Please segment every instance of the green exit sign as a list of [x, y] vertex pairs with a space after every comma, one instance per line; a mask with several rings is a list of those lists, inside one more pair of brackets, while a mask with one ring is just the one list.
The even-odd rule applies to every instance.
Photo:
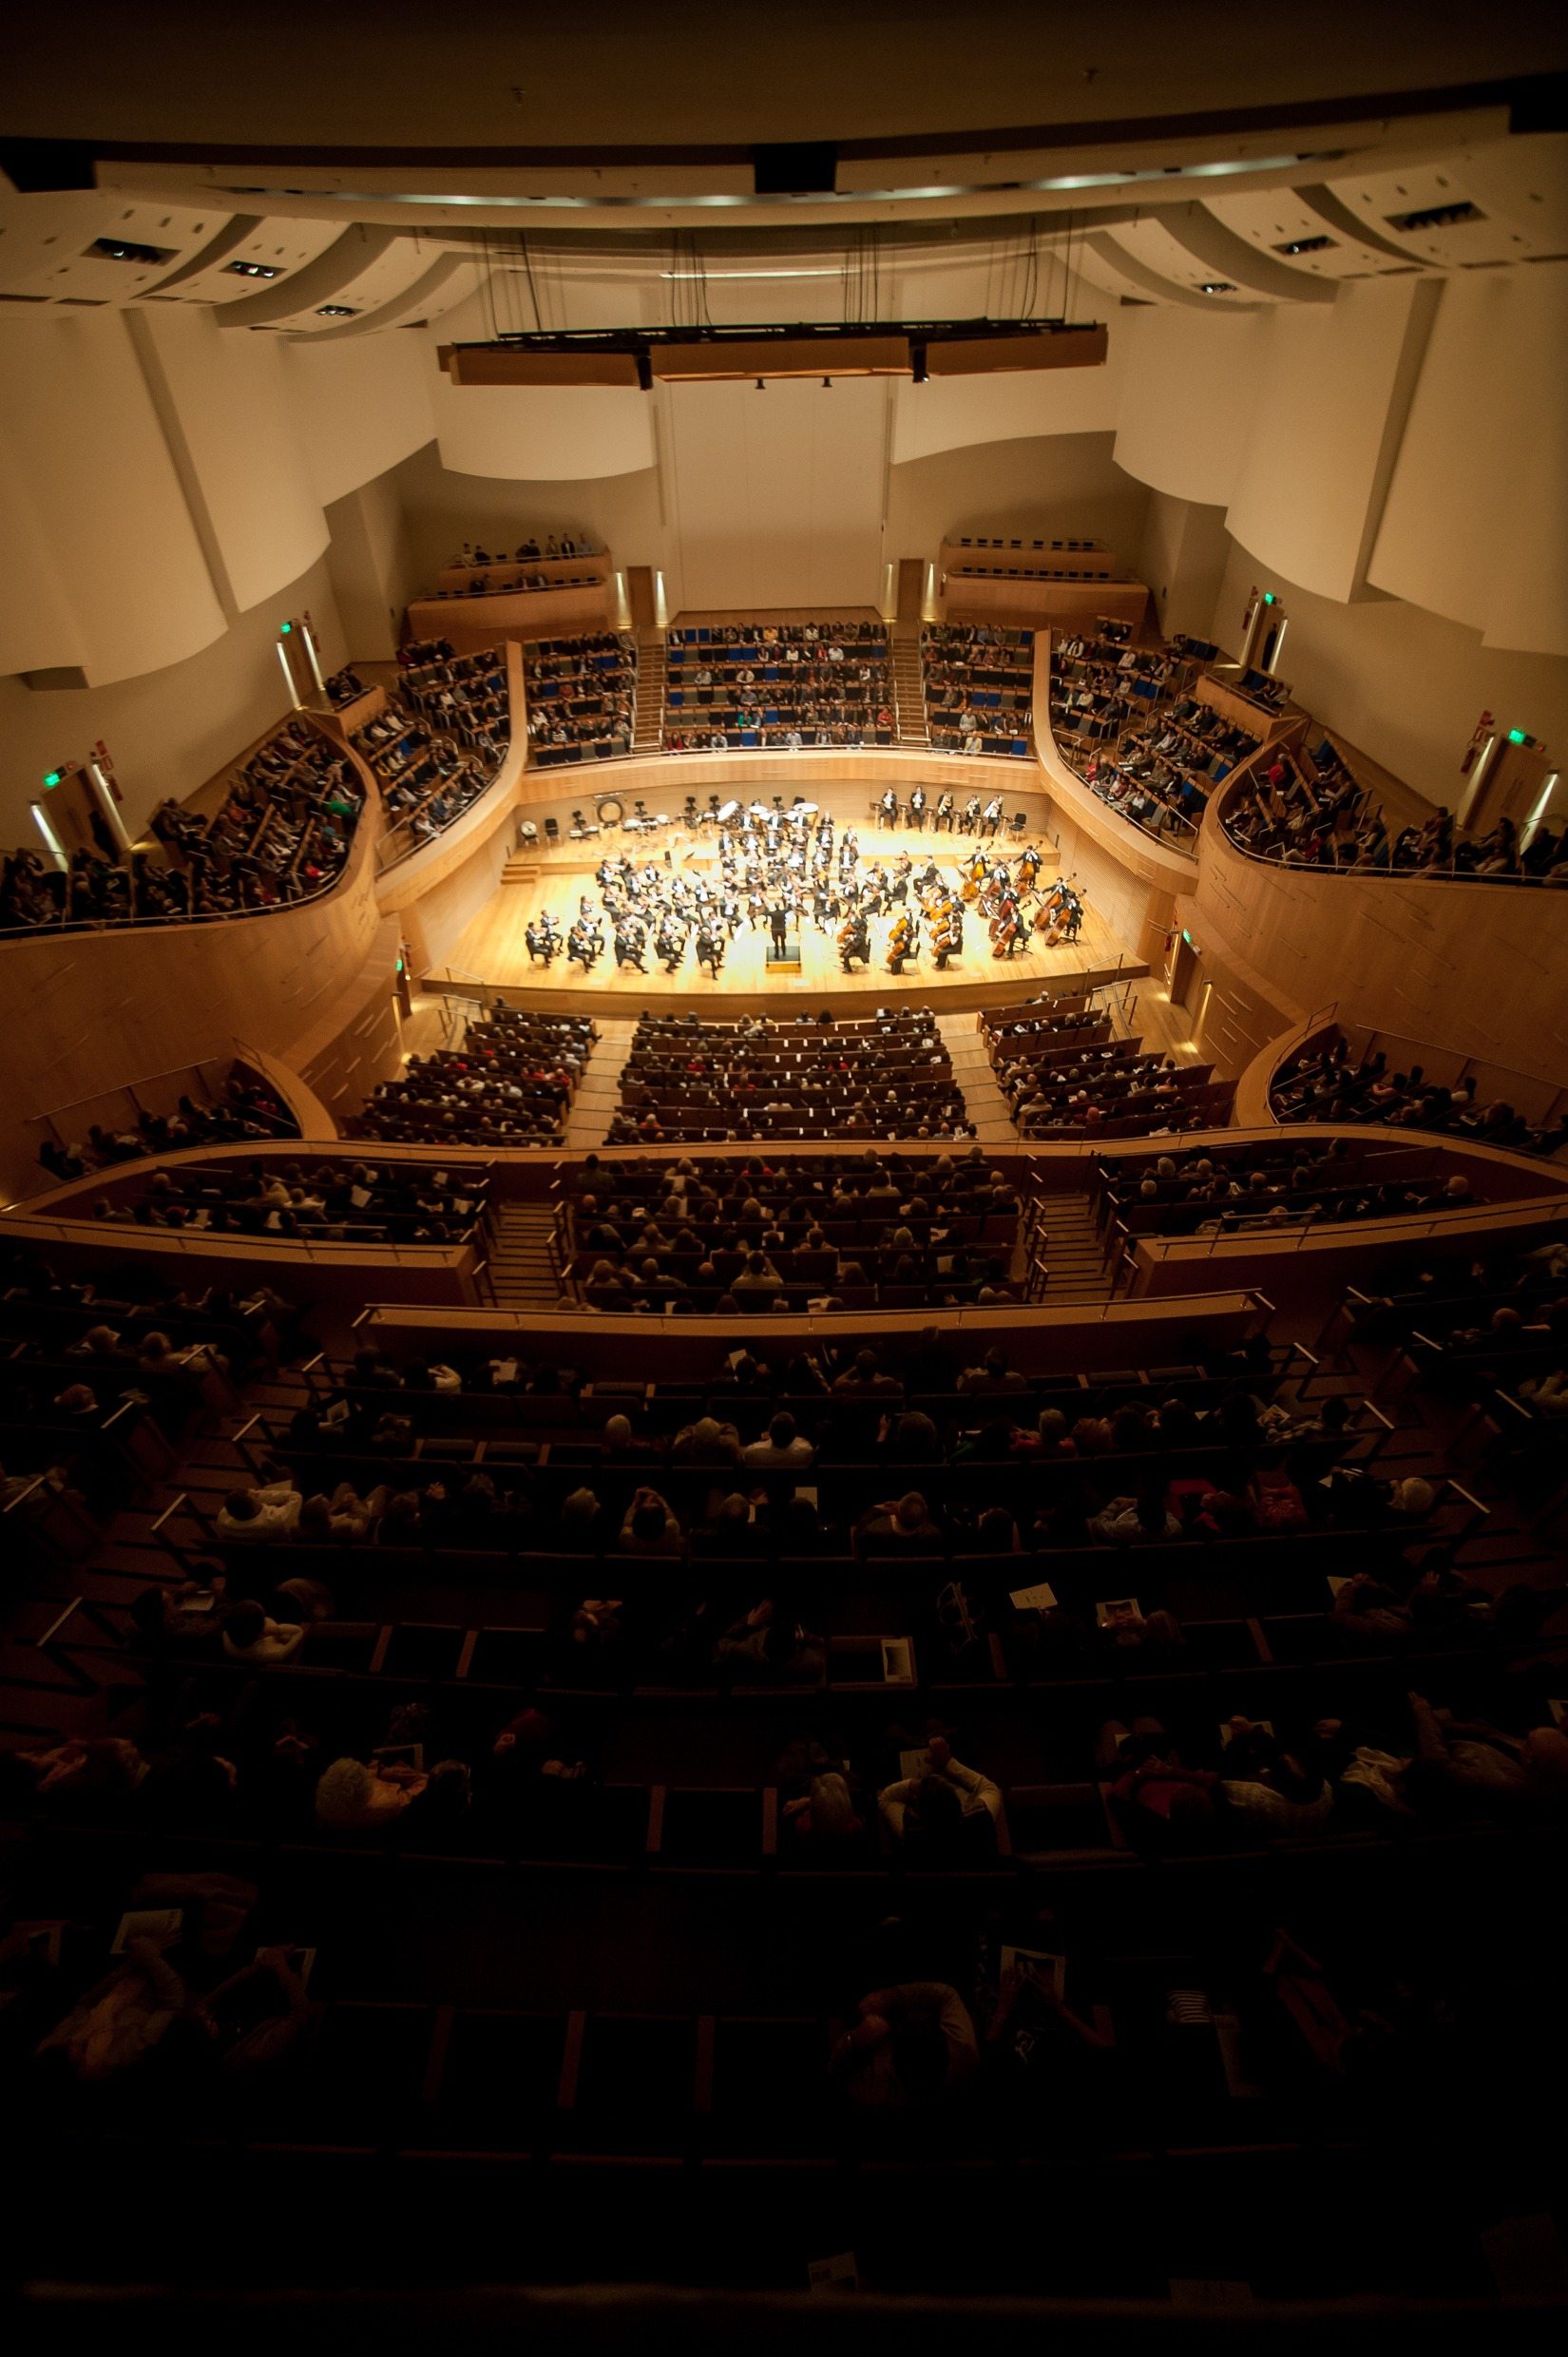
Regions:
[[64, 773], [61, 769], [46, 774], [43, 782], [46, 790], [54, 788], [61, 782]]
[[1513, 729], [1508, 732], [1508, 738], [1507, 741], [1511, 744], [1523, 744], [1528, 741], [1527, 733], [1519, 729]]

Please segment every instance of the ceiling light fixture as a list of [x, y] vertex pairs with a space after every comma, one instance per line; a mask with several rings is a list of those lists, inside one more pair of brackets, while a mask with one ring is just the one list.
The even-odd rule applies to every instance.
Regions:
[[1070, 191], [1179, 179], [1209, 179], [1291, 169], [1301, 164], [1339, 162], [1344, 151], [1335, 149], [1257, 158], [1043, 177], [1021, 182], [807, 192], [794, 197], [742, 193], [663, 193], [644, 196], [541, 194], [522, 196], [489, 193], [323, 189], [224, 183], [224, 194], [268, 199], [328, 198], [336, 204], [432, 206], [457, 209], [596, 211], [610, 209], [745, 209], [786, 202], [816, 207], [853, 204], [920, 202], [1001, 193]]

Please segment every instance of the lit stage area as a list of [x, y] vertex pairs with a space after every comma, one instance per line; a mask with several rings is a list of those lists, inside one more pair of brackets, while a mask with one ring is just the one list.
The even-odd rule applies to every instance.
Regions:
[[[443, 979], [480, 981], [574, 1013], [616, 1001], [628, 1012], [642, 1005], [679, 1001], [734, 1002], [736, 1015], [792, 1000], [852, 1012], [855, 1004], [911, 990], [958, 1011], [1030, 996], [1049, 985], [1067, 989], [1087, 973], [1133, 978], [1149, 970], [1096, 910], [1093, 895], [1078, 883], [1082, 914], [1077, 938], [1050, 945], [1036, 922], [1059, 875], [1056, 851], [1042, 834], [989, 839], [858, 826], [861, 876], [875, 862], [890, 871], [903, 853], [920, 874], [933, 860], [949, 885], [962, 894], [966, 866], [977, 848], [1013, 868], [1031, 846], [1041, 858], [1036, 887], [1021, 898], [1027, 941], [1006, 957], [995, 954], [988, 926], [973, 899], [965, 907], [962, 949], [938, 971], [928, 925], [922, 919], [918, 952], [893, 976], [887, 961], [896, 908], [869, 919], [870, 963], [843, 971], [833, 919], [821, 930], [809, 913], [790, 936], [799, 963], [769, 964], [772, 945], [767, 919], [742, 917], [716, 979], [696, 962], [694, 935], [674, 972], [667, 972], [649, 939], [641, 952], [644, 968], [616, 967], [613, 926], [604, 918], [597, 871], [606, 856], [718, 887], [721, 862], [715, 834], [672, 826], [648, 834], [613, 829], [583, 842], [531, 847], [512, 857], [493, 894], [427, 977], [438, 988]], [[604, 936], [604, 950], [588, 973], [561, 948], [549, 963], [530, 954], [526, 935], [547, 910], [564, 942], [585, 896]]]

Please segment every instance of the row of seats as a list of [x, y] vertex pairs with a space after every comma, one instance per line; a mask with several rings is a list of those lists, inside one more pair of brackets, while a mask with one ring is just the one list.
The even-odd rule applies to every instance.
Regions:
[[470, 1237], [483, 1217], [488, 1182], [484, 1167], [439, 1167], [401, 1161], [381, 1165], [309, 1153], [209, 1163], [190, 1162], [153, 1173], [136, 1193], [124, 1189], [93, 1204], [93, 1216], [101, 1220], [211, 1234], [374, 1243], [453, 1243]]
[[213, 1096], [201, 1102], [182, 1091], [172, 1113], [164, 1114], [139, 1102], [134, 1128], [107, 1129], [96, 1121], [87, 1125], [84, 1138], [47, 1138], [40, 1146], [38, 1159], [54, 1179], [66, 1181], [150, 1155], [247, 1140], [277, 1139], [298, 1135], [297, 1121], [271, 1085], [236, 1063]]
[[1244, 1233], [1250, 1229], [1319, 1221], [1357, 1221], [1433, 1211], [1469, 1212], [1484, 1198], [1485, 1166], [1476, 1165], [1476, 1184], [1463, 1173], [1444, 1174], [1434, 1158], [1429, 1175], [1382, 1178], [1377, 1152], [1341, 1138], [1322, 1149], [1214, 1144], [1164, 1154], [1141, 1169], [1130, 1162], [1100, 1163], [1096, 1172], [1100, 1221], [1121, 1238]]
[[1212, 787], [1255, 749], [1256, 738], [1221, 716], [1195, 694], [1200, 680], [1219, 651], [1213, 643], [1179, 635], [1169, 643], [1151, 648], [1133, 645], [1128, 625], [1101, 621], [1091, 634], [1078, 634], [1053, 643], [1052, 727], [1060, 751], [1108, 807], [1155, 837], [1174, 831], [1186, 840], [1201, 820]]
[[[49, 1581], [29, 1619], [33, 1705], [0, 1742], [10, 1924], [43, 1926], [7, 1987], [0, 2075], [28, 2148], [67, 2168], [77, 2203], [122, 2180], [113, 2232], [148, 2216], [123, 2159], [152, 2106], [204, 2249], [225, 2248], [237, 2192], [269, 2210], [305, 2163], [333, 2218], [392, 2160], [418, 2175], [418, 2233], [500, 2250], [524, 2200], [553, 2265], [709, 2271], [716, 2235], [736, 2280], [794, 2281], [825, 2234], [886, 2286], [1101, 2281], [1105, 2205], [1116, 2209], [1117, 2287], [1186, 2266], [1272, 2282], [1257, 2238], [1285, 2205], [1294, 2246], [1329, 2137], [1347, 2165], [1386, 2148], [1390, 2116], [1456, 2082], [1452, 2002], [1495, 2003], [1523, 2041], [1551, 2020], [1549, 1974], [1523, 1971], [1558, 1841], [1548, 1590], [1491, 1595], [1464, 1568], [1475, 1511], [1443, 1485], [1425, 1513], [1384, 1472], [1410, 1438], [1263, 1335], [1179, 1369], [1006, 1378], [927, 1338], [887, 1373], [828, 1360], [814, 1393], [744, 1357], [698, 1384], [582, 1386], [558, 1370], [482, 1361], [445, 1372], [368, 1353], [261, 1387], [143, 1492], [160, 1540]], [[1184, 1543], [960, 1547], [968, 1516], [1063, 1504], [1071, 1460], [966, 1452], [1056, 1401], [1096, 1480], [1159, 1450], [1101, 1451], [1090, 1429], [1157, 1413], [1186, 1466], [1179, 1410], [1215, 1415], [1262, 1477], [1284, 1447], [1316, 1518], [1324, 1463], [1372, 1493], [1326, 1522]], [[706, 1415], [757, 1439], [788, 1400], [823, 1425], [805, 1472], [751, 1467], [764, 1516], [800, 1485], [838, 1516], [918, 1480], [953, 1526], [937, 1553], [863, 1534], [856, 1553], [659, 1557], [468, 1544], [486, 1480], [559, 1521], [575, 1479], [613, 1515], [653, 1484], [700, 1506]], [[262, 1480], [276, 1452], [331, 1513], [339, 1485], [421, 1485], [417, 1544], [243, 1539], [220, 1530], [229, 1483]], [[1322, 2223], [1343, 2279], [1372, 2283], [1390, 2261], [1386, 2232], [1348, 2249], [1341, 2181]], [[947, 1462], [900, 1472], [876, 1437], [883, 1415], [927, 1416]], [[1054, 2232], [997, 2254], [996, 2205], [1009, 2189], [1048, 2202]], [[175, 1909], [166, 1949], [109, 1952], [122, 1915]], [[16, 1314], [54, 1322], [89, 1313], [36, 1274]], [[1240, 1432], [1246, 1401], [1292, 1428], [1271, 1447]], [[562, 1174], [574, 1206], [603, 1185], [604, 1160]], [[628, 2221], [608, 2236], [596, 2193], [631, 2188]], [[1433, 1988], [1429, 1963], [1461, 1947], [1463, 1989]], [[1127, 2241], [1152, 2161], [1164, 2190]], [[326, 2249], [307, 2202], [290, 2247]], [[1474, 1967], [1502, 1939], [1506, 1987]], [[962, 2059], [931, 2070], [936, 2021]]]
[[500, 1146], [559, 1142], [564, 1120], [597, 1034], [589, 1019], [536, 1015], [497, 999], [482, 1021], [469, 1022], [461, 1048], [411, 1056], [400, 1078], [379, 1083], [351, 1124], [356, 1136], [404, 1141], [430, 1140]]
[[815, 1137], [957, 1134], [967, 1128], [963, 1097], [954, 1080], [950, 1057], [928, 1011], [894, 1008], [866, 1019], [824, 1021], [796, 1026], [703, 1025], [692, 1029], [642, 1016], [620, 1080], [621, 1109], [611, 1126], [609, 1142], [757, 1136]]

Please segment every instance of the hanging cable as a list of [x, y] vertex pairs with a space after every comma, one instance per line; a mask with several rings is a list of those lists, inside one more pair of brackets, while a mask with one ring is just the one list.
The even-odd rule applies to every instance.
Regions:
[[521, 232], [520, 240], [524, 268], [533, 310], [535, 329], [540, 332], [544, 326], [537, 288], [534, 278], [530, 249], [526, 232]]

